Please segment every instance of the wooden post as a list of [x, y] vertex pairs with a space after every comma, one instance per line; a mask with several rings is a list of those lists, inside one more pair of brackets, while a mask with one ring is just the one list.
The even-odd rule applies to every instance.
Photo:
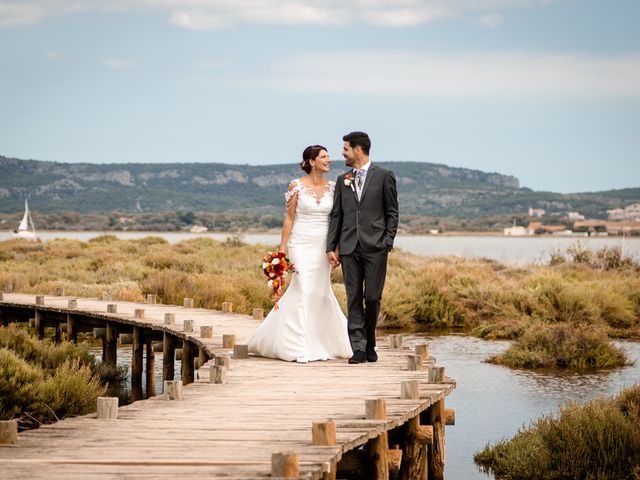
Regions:
[[432, 444], [433, 430], [432, 426], [422, 426], [418, 416], [410, 419], [403, 428], [405, 434], [403, 438], [403, 458], [398, 477], [403, 480], [423, 479], [426, 478], [427, 470], [426, 460], [427, 456], [427, 446]]
[[62, 340], [62, 328], [61, 330], [62, 324], [58, 324], [55, 326], [54, 337], [54, 342], [55, 344], [59, 344]]
[[164, 324], [167, 325], [174, 325], [175, 323], [175, 314], [173, 313], [165, 313], [164, 316]]
[[117, 304], [107, 304], [107, 312], [110, 313], [117, 313]]
[[146, 298], [147, 300], [147, 304], [152, 305], [157, 303], [156, 300], [157, 298], [155, 294], [147, 294]]
[[332, 446], [336, 444], [336, 423], [332, 420], [326, 420], [324, 421], [314, 421], [312, 424], [312, 445], [327, 446]]
[[146, 387], [146, 391], [147, 399], [156, 395], [155, 372], [155, 354], [153, 348], [153, 344], [151, 336], [147, 336], [144, 340], [146, 353], [146, 366], [145, 371]]
[[455, 424], [455, 413], [456, 413], [455, 409], [448, 408], [446, 409], [445, 410], [445, 425], [450, 426], [456, 425]]
[[63, 287], [57, 287], [55, 291], [55, 295], [58, 296], [64, 296], [65, 294], [65, 288]]
[[35, 305], [38, 306], [44, 306], [45, 304], [45, 297], [42, 295], [37, 295], [35, 298]]
[[397, 479], [400, 469], [402, 460], [403, 452], [398, 445], [394, 445], [394, 447], [388, 450], [387, 454], [388, 458], [389, 475], [391, 479]]
[[401, 394], [400, 398], [403, 399], [417, 400], [420, 399], [419, 380], [411, 380], [407, 381], [401, 381]]
[[117, 419], [118, 415], [118, 397], [97, 397], [97, 419]]
[[111, 301], [111, 296], [109, 292], [103, 292], [102, 296], [102, 300], [105, 301]]
[[210, 365], [209, 370], [209, 383], [220, 384], [225, 383], [226, 379], [226, 368], [222, 365]]
[[227, 355], [216, 355], [214, 358], [215, 365], [219, 365], [224, 366], [225, 370], [230, 370], [231, 358]]
[[184, 320], [183, 323], [183, 332], [188, 333], [189, 333], [193, 332], [194, 322], [194, 320]]
[[104, 341], [105, 350], [104, 348], [105, 357], [103, 359], [104, 363], [105, 362], [115, 366], [117, 362], [117, 341], [118, 335], [117, 328], [117, 324], [113, 322], [106, 322], [106, 331]]
[[429, 355], [429, 347], [427, 343], [422, 343], [424, 344], [419, 344], [415, 345], [415, 354], [417, 355], [421, 355], [424, 362], [428, 359]]
[[192, 298], [184, 298], [183, 304], [184, 306], [184, 308], [193, 308], [194, 304], [194, 302]]
[[244, 359], [248, 358], [248, 345], [244, 344], [235, 344], [234, 347], [234, 358], [239, 359]]
[[104, 339], [106, 336], [106, 328], [94, 328], [93, 331], [94, 338], [99, 339]]
[[222, 339], [222, 347], [226, 349], [234, 349], [235, 345], [235, 335], [227, 334], [223, 334]]
[[200, 337], [203, 338], [212, 338], [213, 336], [213, 328], [214, 327], [206, 325], [208, 326], [201, 326], [200, 329]]
[[233, 311], [233, 306], [232, 302], [223, 302], [222, 305], [222, 312], [225, 313], [232, 313]]
[[69, 299], [68, 302], [68, 308], [71, 309], [76, 309], [77, 307], [77, 299]]
[[189, 340], [183, 340], [182, 357], [182, 379], [183, 385], [188, 385], [194, 381], [194, 367], [195, 347]]
[[0, 301], [3, 301], [3, 293], [4, 292], [0, 291]]
[[182, 392], [182, 388], [183, 384], [182, 381], [176, 380], [177, 381], [171, 380], [164, 380], [164, 398], [170, 400], [183, 400]]
[[142, 385], [143, 361], [143, 348], [144, 344], [142, 327], [134, 326], [133, 328], [131, 370], [131, 382]]
[[67, 314], [67, 330], [66, 337], [67, 341], [72, 341], [73, 343], [77, 343], [77, 331], [75, 318], [70, 314]]
[[203, 348], [199, 348], [198, 351], [198, 358], [196, 359], [197, 369], [201, 368], [204, 364], [208, 361], [209, 357], [205, 349]]
[[34, 325], [36, 332], [37, 336], [39, 339], [43, 339], [45, 334], [45, 326], [42, 312], [36, 308], [35, 310], [34, 317]]
[[280, 452], [272, 454], [271, 465], [271, 477], [290, 478], [295, 478], [299, 477], [299, 463], [298, 454], [293, 452]]
[[445, 454], [445, 412], [444, 399], [441, 399], [430, 407], [426, 413], [429, 424], [433, 426], [433, 441], [432, 448], [430, 448], [427, 456], [428, 472], [428, 478], [431, 480], [444, 480]]
[[392, 334], [394, 335], [390, 335], [390, 348], [394, 349], [398, 349], [398, 350], [403, 348], [403, 335], [401, 334]]
[[118, 340], [121, 345], [126, 345], [131, 344], [133, 343], [132, 334], [126, 333], [120, 333], [118, 336]]
[[263, 320], [264, 316], [264, 312], [262, 308], [254, 308], [253, 311], [253, 318], [257, 320]]
[[422, 370], [423, 363], [422, 360], [422, 356], [420, 355], [408, 355], [407, 360], [407, 368], [409, 371], [413, 371]]
[[[366, 443], [366, 450], [370, 463], [372, 472], [370, 478], [377, 480], [389, 480], [388, 457], [387, 458], [388, 445], [388, 435], [386, 431]], [[387, 418], [386, 409], [386, 401], [383, 399], [365, 399], [365, 418], [383, 420]]]
[[7, 445], [16, 444], [18, 440], [18, 423], [16, 419], [10, 420], [0, 420], [0, 445]]
[[428, 366], [428, 383], [442, 383], [444, 379], [444, 367], [440, 366]]
[[163, 381], [173, 381], [175, 373], [175, 344], [171, 335], [164, 331], [163, 338]]
[[145, 311], [144, 309], [134, 309], [134, 318], [137, 319], [144, 319]]

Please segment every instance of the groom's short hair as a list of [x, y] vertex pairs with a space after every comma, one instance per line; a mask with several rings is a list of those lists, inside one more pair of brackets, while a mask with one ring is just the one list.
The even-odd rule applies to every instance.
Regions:
[[343, 137], [343, 141], [348, 142], [351, 148], [361, 147], [363, 153], [368, 156], [370, 151], [371, 143], [369, 136], [364, 132], [359, 131], [355, 131], [347, 134]]

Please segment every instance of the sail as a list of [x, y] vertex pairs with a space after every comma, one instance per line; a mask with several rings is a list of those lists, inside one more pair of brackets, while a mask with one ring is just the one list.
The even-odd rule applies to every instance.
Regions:
[[22, 220], [19, 225], [18, 230], [19, 231], [28, 231], [29, 229], [29, 213], [27, 201], [25, 199], [25, 212]]

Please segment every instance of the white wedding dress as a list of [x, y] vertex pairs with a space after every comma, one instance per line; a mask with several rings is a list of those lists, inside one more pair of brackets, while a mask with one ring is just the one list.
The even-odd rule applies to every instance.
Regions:
[[289, 284], [278, 303], [278, 309], [274, 307], [248, 340], [249, 352], [265, 357], [301, 362], [351, 357], [352, 353], [347, 328], [347, 321], [331, 289], [330, 276], [330, 266], [325, 252], [330, 211], [332, 207], [335, 182], [329, 182], [323, 195], [319, 199], [296, 179], [296, 186], [285, 194], [287, 202], [292, 194], [297, 194], [296, 215], [288, 243], [289, 258], [298, 272], [286, 277]]

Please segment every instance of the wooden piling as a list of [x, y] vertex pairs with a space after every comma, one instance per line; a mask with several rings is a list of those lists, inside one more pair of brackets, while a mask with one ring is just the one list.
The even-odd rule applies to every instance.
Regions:
[[417, 355], [421, 355], [423, 360], [423, 362], [427, 360], [429, 356], [429, 347], [427, 343], [421, 343], [423, 344], [419, 344], [415, 345], [415, 354]]
[[193, 308], [194, 306], [194, 302], [192, 298], [184, 298], [183, 302], [184, 308]]
[[407, 368], [409, 371], [413, 371], [422, 370], [423, 364], [422, 356], [420, 355], [408, 355], [407, 358]]
[[37, 295], [35, 298], [35, 305], [38, 306], [44, 306], [45, 304], [45, 297], [42, 295]]
[[446, 408], [448, 409], [445, 409], [445, 425], [450, 426], [456, 425], [455, 424], [455, 413], [456, 413], [455, 409], [450, 408]]
[[261, 308], [254, 308], [253, 311], [253, 318], [256, 320], [263, 320], [264, 316], [264, 310]]
[[63, 287], [57, 287], [55, 291], [55, 295], [58, 296], [64, 296], [65, 294], [65, 288]]
[[97, 419], [117, 419], [118, 415], [118, 397], [97, 397]]
[[183, 332], [188, 333], [189, 333], [193, 332], [194, 324], [194, 320], [184, 320], [183, 323]]
[[419, 380], [410, 380], [406, 381], [401, 381], [401, 393], [400, 398], [403, 399], [417, 400], [420, 399]]
[[210, 365], [209, 370], [209, 383], [220, 384], [225, 383], [226, 379], [226, 368], [222, 365]]
[[99, 339], [104, 339], [106, 336], [106, 328], [93, 328], [93, 334], [94, 338]]
[[336, 423], [332, 420], [324, 420], [322, 421], [314, 421], [312, 424], [312, 445], [325, 446], [332, 446], [336, 444]]
[[77, 327], [75, 318], [71, 314], [67, 314], [67, 328], [66, 337], [67, 341], [70, 341], [77, 344]]
[[278, 452], [272, 454], [271, 463], [271, 477], [288, 478], [295, 478], [299, 477], [299, 463], [298, 454], [294, 452]]
[[248, 345], [244, 344], [235, 344], [234, 347], [234, 358], [239, 359], [247, 359], [248, 357]]
[[234, 349], [235, 343], [235, 335], [229, 334], [223, 334], [222, 339], [222, 347], [226, 349]]
[[45, 335], [45, 326], [43, 316], [43, 312], [36, 308], [34, 314], [34, 325], [38, 339], [43, 339]]
[[172, 336], [168, 333], [164, 331], [163, 338], [163, 381], [173, 381], [175, 373], [175, 344]]
[[163, 389], [164, 393], [164, 398], [168, 400], [183, 400], [182, 389], [183, 383], [179, 380], [165, 380]]
[[223, 302], [222, 305], [222, 312], [225, 313], [232, 313], [233, 311], [233, 306], [232, 302]]
[[212, 338], [213, 336], [213, 327], [208, 325], [206, 325], [200, 327], [200, 337], [203, 338]]
[[175, 314], [173, 313], [165, 313], [164, 316], [164, 324], [167, 325], [174, 325], [175, 323]]
[[147, 300], [147, 304], [152, 305], [157, 303], [157, 296], [154, 294], [147, 294], [146, 298]]
[[144, 319], [145, 314], [145, 310], [140, 308], [136, 308], [135, 310], [134, 308], [134, 318], [137, 319]]
[[434, 404], [425, 412], [428, 423], [433, 426], [433, 437], [432, 448], [430, 448], [427, 455], [428, 473], [429, 480], [444, 480], [445, 454], [445, 415], [444, 398]]
[[144, 345], [142, 328], [134, 325], [132, 336], [132, 348], [131, 371], [131, 382], [142, 385], [143, 361], [143, 351]]
[[9, 420], [0, 420], [0, 445], [10, 445], [18, 443], [18, 423], [16, 419]]
[[146, 355], [145, 370], [146, 390], [146, 394], [148, 398], [152, 397], [156, 395], [155, 366], [155, 354], [153, 348], [153, 344], [151, 336], [144, 337]]
[[230, 370], [231, 360], [229, 356], [227, 355], [216, 355], [214, 358], [215, 365], [219, 365], [223, 366], [226, 370]]
[[193, 382], [194, 380], [194, 358], [196, 354], [196, 350], [194, 345], [189, 341], [185, 339], [183, 342], [182, 355], [182, 381], [185, 386]]
[[442, 383], [444, 379], [444, 367], [440, 366], [428, 366], [428, 383]]
[[117, 313], [117, 304], [107, 304], [107, 313]]
[[102, 300], [105, 301], [111, 301], [111, 295], [110, 293], [105, 291], [102, 295]]
[[118, 340], [121, 345], [127, 345], [132, 344], [133, 339], [132, 338], [132, 334], [126, 333], [120, 333], [118, 336]]
[[77, 307], [77, 299], [69, 299], [68, 302], [68, 308], [71, 309], [76, 309]]
[[[366, 451], [371, 467], [371, 478], [375, 480], [389, 480], [388, 457], [387, 458], [388, 447], [388, 435], [385, 430], [383, 433], [368, 441], [366, 445]], [[365, 418], [383, 420], [387, 418], [386, 409], [386, 401], [383, 399], [365, 399]]]
[[104, 342], [104, 354], [103, 361], [110, 364], [115, 366], [117, 363], [117, 342], [118, 334], [117, 330], [118, 328], [117, 323], [113, 322], [106, 322], [106, 328]]
[[393, 334], [389, 336], [390, 344], [390, 348], [398, 350], [403, 348], [403, 335], [401, 334]]

